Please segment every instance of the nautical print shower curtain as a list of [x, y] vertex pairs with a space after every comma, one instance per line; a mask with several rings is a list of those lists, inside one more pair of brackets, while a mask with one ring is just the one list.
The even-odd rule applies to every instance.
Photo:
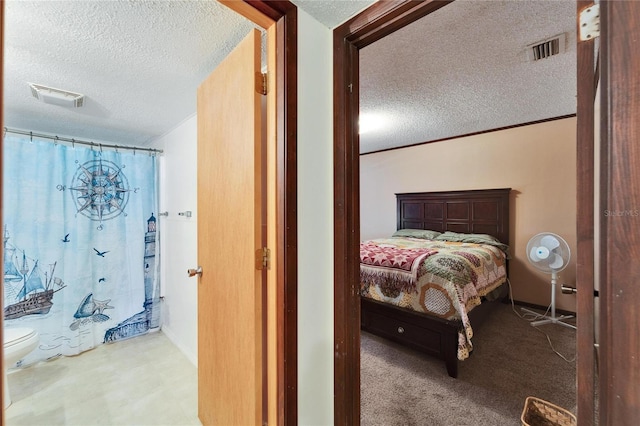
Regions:
[[21, 362], [27, 364], [63, 355], [74, 355], [100, 344], [136, 336], [159, 326], [159, 281], [157, 277], [156, 227], [157, 195], [156, 156], [133, 151], [120, 152], [77, 145], [73, 146], [9, 135], [4, 138], [3, 196], [4, 274], [4, 327], [29, 327], [39, 331], [40, 345]]

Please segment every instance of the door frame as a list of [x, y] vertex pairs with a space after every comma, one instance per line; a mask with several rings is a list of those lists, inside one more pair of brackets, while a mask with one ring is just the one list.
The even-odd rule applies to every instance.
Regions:
[[[274, 21], [276, 26], [276, 152], [276, 243], [275, 253], [276, 283], [277, 399], [276, 421], [278, 425], [297, 424], [297, 392], [298, 388], [297, 363], [297, 191], [297, 7], [287, 0], [280, 1], [258, 0], [242, 0], [242, 2], [227, 0], [218, 0], [223, 4], [265, 29]], [[269, 419], [273, 419], [273, 413], [269, 413]]]
[[[577, 416], [583, 424], [595, 424], [595, 373], [596, 363], [594, 345], [595, 340], [594, 259], [594, 236], [595, 169], [594, 165], [595, 147], [594, 104], [599, 76], [596, 60], [595, 39], [577, 42], [577, 118], [576, 141], [576, 160], [577, 182], [582, 182], [578, 191], [576, 203], [578, 212], [576, 232], [577, 240], [576, 285], [578, 291], [576, 297], [576, 316], [577, 326], [580, 331], [577, 335], [576, 350], [580, 355], [576, 360], [577, 390]], [[576, 0], [577, 13], [591, 5], [591, 0]], [[580, 31], [576, 21], [576, 35]]]
[[[620, 255], [621, 246], [628, 253], [640, 253], [640, 239], [637, 227], [627, 223], [635, 217], [625, 217], [626, 221], [607, 219], [604, 214], [605, 209], [640, 209], [640, 186], [628, 184], [639, 180], [640, 150], [628, 145], [640, 136], [640, 123], [633, 119], [640, 114], [640, 97], [628, 95], [638, 93], [640, 62], [637, 45], [625, 41], [639, 32], [640, 3], [601, 0], [601, 119], [601, 181], [577, 187], [577, 220], [581, 243], [578, 256], [588, 270], [579, 272], [588, 289], [593, 269], [593, 255], [585, 252], [593, 251], [593, 225], [590, 221], [599, 220], [601, 224], [600, 241], [600, 318], [595, 326], [600, 328], [600, 374], [597, 383], [589, 385], [594, 373], [581, 370], [593, 365], [588, 354], [578, 365], [585, 391], [599, 389], [599, 424], [629, 424], [630, 419], [640, 418], [640, 380], [634, 380], [640, 371], [640, 359], [633, 352], [640, 342], [629, 325], [640, 323], [640, 310], [633, 308], [640, 303], [640, 290], [637, 285], [640, 275], [640, 263], [623, 262], [629, 257]], [[359, 65], [358, 50], [449, 3], [435, 0], [420, 2], [400, 0], [376, 3], [334, 30], [334, 248], [335, 252], [334, 288], [335, 320], [334, 419], [337, 425], [360, 424], [360, 310], [358, 294], [359, 264], [359, 143], [356, 123], [359, 107]], [[594, 405], [589, 396], [579, 396], [580, 424], [592, 424]], [[578, 179], [593, 179], [588, 153], [582, 153], [577, 164]], [[593, 213], [593, 185], [600, 186], [600, 217], [589, 217], [589, 212]], [[624, 299], [613, 295], [625, 294]], [[590, 321], [584, 317], [578, 321]], [[577, 308], [584, 312], [585, 306]]]
[[334, 30], [334, 253], [334, 421], [336, 425], [360, 425], [360, 321], [359, 280], [360, 205], [359, 196], [359, 140], [357, 126], [359, 106], [359, 50], [374, 42], [444, 6], [452, 1], [426, 0], [422, 2], [400, 0], [376, 3]]

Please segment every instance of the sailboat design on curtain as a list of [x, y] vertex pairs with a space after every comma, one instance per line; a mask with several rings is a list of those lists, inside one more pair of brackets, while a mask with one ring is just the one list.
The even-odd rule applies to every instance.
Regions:
[[[7, 320], [19, 318], [27, 315], [42, 314], [48, 314], [53, 304], [52, 300], [54, 293], [66, 287], [61, 279], [53, 276], [57, 262], [50, 265], [49, 271], [43, 273], [39, 265], [39, 259], [32, 260], [34, 266], [30, 267], [26, 253], [22, 250], [22, 257], [16, 254], [19, 248], [9, 243], [10, 236], [5, 226], [4, 233], [4, 289], [10, 304], [4, 308], [4, 319]], [[17, 295], [15, 286], [20, 287]], [[54, 283], [58, 288], [54, 290]]]

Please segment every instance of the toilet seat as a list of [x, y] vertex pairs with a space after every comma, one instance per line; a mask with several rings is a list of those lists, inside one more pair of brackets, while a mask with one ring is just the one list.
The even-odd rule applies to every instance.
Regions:
[[11, 347], [22, 343], [37, 336], [37, 332], [33, 329], [24, 327], [19, 327], [17, 328], [5, 328], [3, 331], [3, 347], [6, 349]]

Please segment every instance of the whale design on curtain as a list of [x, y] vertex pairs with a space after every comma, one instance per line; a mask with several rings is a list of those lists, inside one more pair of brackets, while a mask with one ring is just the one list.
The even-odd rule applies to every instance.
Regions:
[[22, 137], [4, 136], [3, 194], [4, 280], [4, 327], [29, 327], [39, 331], [39, 347], [18, 364], [25, 365], [63, 355], [75, 355], [101, 344], [137, 336], [160, 326], [160, 315], [156, 218], [153, 213], [157, 211], [157, 159], [155, 155], [88, 148], [78, 145], [72, 146]]

